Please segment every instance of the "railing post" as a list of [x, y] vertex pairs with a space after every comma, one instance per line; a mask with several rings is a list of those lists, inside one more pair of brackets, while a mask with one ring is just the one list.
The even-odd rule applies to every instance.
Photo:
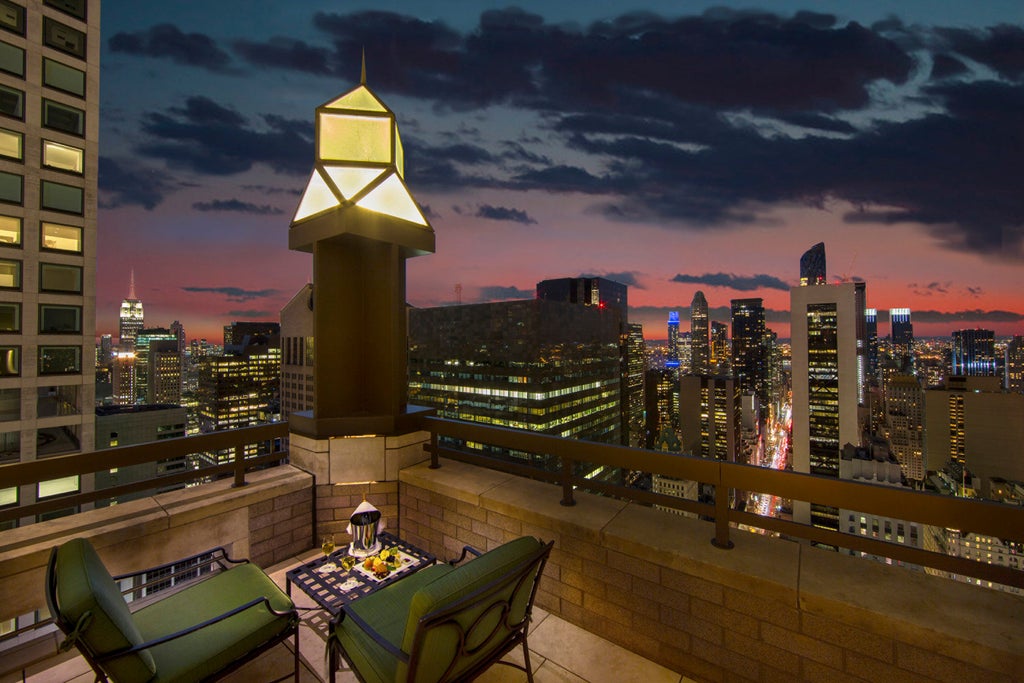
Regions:
[[732, 549], [734, 544], [729, 537], [729, 499], [728, 490], [724, 484], [721, 464], [717, 469], [717, 480], [714, 484], [715, 488], [715, 536], [711, 541], [712, 545], [720, 549]]
[[437, 432], [432, 430], [431, 435], [430, 445], [427, 447], [431, 455], [431, 463], [429, 466], [430, 469], [437, 469], [440, 467], [438, 450], [438, 436]]
[[576, 503], [573, 496], [572, 477], [572, 466], [574, 461], [566, 456], [562, 456], [561, 475], [561, 480], [563, 493], [563, 497], [559, 504], [566, 506], [574, 506]]
[[234, 446], [233, 464], [234, 462], [234, 480], [233, 487], [241, 487], [246, 485], [245, 477], [244, 454], [245, 446], [241, 444]]

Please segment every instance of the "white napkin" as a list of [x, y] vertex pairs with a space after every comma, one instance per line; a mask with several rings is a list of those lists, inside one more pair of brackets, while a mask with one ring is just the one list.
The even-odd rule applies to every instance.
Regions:
[[[375, 511], [380, 511], [370, 503], [364, 500], [354, 511], [352, 516], [361, 513]], [[384, 530], [384, 519], [382, 515], [377, 522], [377, 534]], [[352, 533], [352, 526], [351, 521], [346, 528], [346, 532], [351, 535]]]

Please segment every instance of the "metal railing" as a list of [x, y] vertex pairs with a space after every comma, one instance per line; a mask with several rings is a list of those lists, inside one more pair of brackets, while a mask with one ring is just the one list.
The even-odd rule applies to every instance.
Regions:
[[[731, 548], [734, 526], [744, 525], [801, 539], [1024, 589], [1024, 572], [855, 534], [850, 534], [734, 509], [729, 504], [730, 492], [757, 492], [925, 525], [981, 533], [1009, 541], [1024, 542], [1024, 509], [989, 501], [957, 498], [934, 494], [700, 458], [571, 439], [537, 433], [435, 417], [423, 417], [423, 428], [431, 433], [431, 443], [425, 447], [431, 454], [431, 467], [440, 467], [440, 456], [560, 485], [563, 505], [574, 505], [574, 487], [644, 504], [665, 506], [690, 512], [714, 521], [715, 533], [712, 543], [719, 548]], [[577, 466], [582, 463], [651, 473], [714, 485], [714, 503], [683, 499], [580, 476]], [[545, 470], [523, 463], [481, 455], [443, 446], [440, 442], [444, 437], [527, 453], [550, 455], [558, 459], [557, 468]]]
[[[247, 471], [281, 462], [289, 456], [284, 444], [288, 435], [288, 422], [270, 424], [89, 452], [43, 458], [38, 460], [0, 465], [0, 489], [26, 485], [73, 476], [80, 476], [113, 469], [142, 465], [227, 450], [232, 450], [231, 462], [212, 464], [104, 488], [57, 496], [24, 505], [13, 505], [0, 509], [0, 522], [39, 515], [125, 495], [234, 476], [234, 486], [244, 486]], [[266, 453], [246, 458], [246, 448], [264, 443]]]

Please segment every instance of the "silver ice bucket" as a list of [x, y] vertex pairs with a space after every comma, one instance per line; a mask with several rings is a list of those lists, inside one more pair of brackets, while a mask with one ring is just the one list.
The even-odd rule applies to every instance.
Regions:
[[378, 528], [381, 517], [380, 511], [374, 509], [354, 513], [350, 519], [350, 531], [352, 538], [351, 554], [363, 556], [377, 552], [379, 548], [377, 538]]

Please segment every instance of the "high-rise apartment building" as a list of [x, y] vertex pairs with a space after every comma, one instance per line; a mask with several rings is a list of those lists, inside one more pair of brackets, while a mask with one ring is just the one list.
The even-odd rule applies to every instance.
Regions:
[[[95, 374], [95, 283], [99, 113], [100, 1], [50, 2], [26, 0], [0, 6], [0, 227], [0, 406], [4, 425], [0, 437], [0, 462], [30, 460], [91, 450], [94, 442]], [[0, 487], [0, 502], [26, 504], [92, 487], [91, 475], [15, 487]]]
[[[838, 477], [841, 448], [848, 443], [858, 445], [861, 439], [859, 412], [863, 390], [865, 283], [842, 283], [833, 285], [803, 286], [791, 288], [792, 386], [793, 407], [792, 418], [794, 471]], [[808, 517], [800, 520], [837, 529], [837, 510], [813, 506]], [[799, 514], [807, 509], [795, 506], [794, 513]]]
[[1005, 388], [1009, 391], [1015, 393], [1024, 393], [1024, 336], [1019, 335], [1015, 335], [1007, 345], [1005, 353]]
[[694, 295], [691, 304], [691, 366], [690, 373], [695, 374], [707, 374], [711, 372], [710, 361], [711, 357], [710, 346], [710, 325], [707, 301], [702, 291], [698, 290]]
[[923, 482], [926, 472], [924, 460], [924, 434], [925, 414], [924, 391], [918, 378], [911, 374], [894, 374], [887, 379], [884, 389], [885, 421], [885, 432], [890, 444], [892, 454], [898, 461], [904, 477], [915, 482]]
[[135, 289], [134, 270], [130, 276], [129, 293], [127, 298], [122, 301], [119, 314], [119, 338], [118, 343], [122, 350], [129, 350], [133, 348], [138, 334], [144, 327], [144, 311], [142, 302], [136, 296]]
[[996, 376], [996, 369], [994, 331], [982, 329], [964, 329], [952, 332], [951, 374], [965, 376]]

